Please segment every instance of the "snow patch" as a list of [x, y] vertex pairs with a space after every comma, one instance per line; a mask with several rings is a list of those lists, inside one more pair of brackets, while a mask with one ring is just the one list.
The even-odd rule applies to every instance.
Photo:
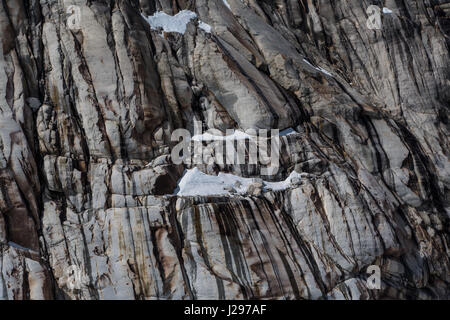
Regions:
[[231, 11], [231, 8], [228, 2], [226, 1], [228, 0], [223, 0], [224, 5]]
[[188, 10], [183, 10], [178, 13], [174, 16], [171, 16], [161, 11], [157, 12], [152, 16], [148, 16], [147, 20], [151, 28], [154, 29], [162, 28], [166, 32], [175, 32], [184, 34], [186, 30], [186, 25], [193, 19], [197, 17], [196, 13]]
[[10, 241], [6, 244], [9, 244], [7, 245], [16, 249], [29, 252], [33, 253], [37, 253], [36, 251], [29, 248], [24, 247], [14, 242]]
[[[196, 135], [191, 138], [192, 141], [220, 141], [243, 140], [254, 140], [258, 137], [251, 135], [239, 130], [235, 130], [233, 134], [229, 135], [220, 135], [219, 131], [218, 132], [219, 134], [215, 135], [208, 132], [206, 132], [200, 135]], [[288, 128], [279, 132], [279, 137], [295, 134], [299, 134], [292, 128]]]
[[316, 69], [325, 74], [331, 77], [333, 76], [331, 73], [324, 69], [320, 67], [317, 67]]
[[[206, 174], [202, 172], [197, 168], [187, 170], [179, 182], [175, 194], [179, 196], [196, 196], [229, 195], [231, 189], [234, 189], [236, 193], [245, 194], [251, 185], [259, 180], [259, 179], [240, 177], [232, 174], [220, 173], [216, 176]], [[285, 181], [277, 182], [267, 182], [263, 181], [263, 186], [265, 190], [270, 189], [274, 191], [284, 190], [292, 186], [292, 179], [300, 179], [300, 174], [294, 171]]]
[[278, 191], [285, 190], [292, 186], [294, 180], [300, 181], [301, 179], [301, 175], [295, 171], [293, 171], [286, 180], [278, 182], [264, 182], [264, 185], [265, 189], [270, 189], [274, 191]]
[[320, 67], [316, 67], [309, 62], [308, 60], [304, 59], [302, 60], [308, 64], [308, 65], [321, 72], [331, 77], [333, 77], [333, 75], [331, 73], [324, 69]]
[[383, 8], [383, 13], [388, 14], [392, 14], [393, 12], [393, 11], [386, 7]]
[[[157, 30], [158, 28], [162, 28], [164, 32], [175, 32], [183, 34], [185, 33], [187, 24], [193, 19], [197, 18], [197, 14], [189, 10], [183, 10], [173, 16], [171, 16], [161, 11], [156, 12], [154, 15], [148, 17], [144, 17], [147, 21], [152, 29]], [[209, 33], [211, 32], [211, 26], [203, 22], [199, 21], [199, 27]]]
[[205, 31], [205, 32], [210, 33], [211, 33], [211, 27], [210, 25], [205, 23], [201, 21], [199, 23], [199, 27]]
[[193, 136], [191, 140], [196, 141], [220, 141], [241, 140], [250, 139], [256, 138], [244, 132], [237, 130], [235, 130], [233, 134], [225, 136], [218, 135], [214, 135], [208, 132], [206, 132], [200, 135], [197, 135]]
[[280, 132], [279, 136], [285, 136], [297, 134], [299, 133], [292, 128], [288, 128]]

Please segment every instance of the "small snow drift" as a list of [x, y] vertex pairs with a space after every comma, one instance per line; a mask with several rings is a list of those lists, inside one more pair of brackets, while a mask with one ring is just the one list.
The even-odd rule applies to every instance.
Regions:
[[196, 141], [221, 141], [242, 140], [246, 140], [244, 139], [252, 140], [256, 138], [255, 136], [252, 136], [242, 131], [236, 130], [230, 135], [220, 135], [216, 134], [216, 135], [209, 132], [206, 132], [200, 135], [197, 135], [193, 136], [191, 140]]
[[192, 169], [186, 170], [185, 174], [179, 182], [175, 194], [179, 196], [201, 196], [224, 195], [228, 195], [232, 189], [235, 193], [244, 194], [249, 190], [250, 186], [256, 183], [261, 183], [265, 191], [269, 190], [277, 191], [284, 190], [292, 186], [294, 181], [300, 181], [300, 174], [294, 171], [291, 174], [285, 181], [277, 182], [267, 182], [260, 179], [238, 177], [232, 174], [221, 173], [217, 176], [208, 175], [202, 172], [197, 167]]
[[231, 8], [228, 2], [226, 1], [228, 0], [223, 0], [224, 5], [231, 11]]
[[388, 8], [384, 7], [383, 9], [383, 13], [386, 14], [391, 14], [394, 12]]
[[210, 33], [211, 33], [211, 28], [212, 30], [211, 26], [201, 21], [199, 23], [199, 28], [203, 29], [205, 32]]
[[[233, 141], [244, 140], [257, 140], [259, 136], [249, 134], [246, 132], [238, 130], [235, 130], [232, 134], [228, 135], [220, 135], [221, 132], [217, 130], [217, 135], [213, 131], [209, 132], [204, 132], [203, 134], [195, 135], [190, 139], [193, 141], [230, 141], [235, 140]], [[299, 133], [292, 128], [288, 128], [279, 132], [280, 137], [297, 134]]]
[[[152, 29], [157, 30], [158, 28], [162, 28], [164, 32], [175, 32], [183, 34], [185, 33], [187, 24], [193, 19], [197, 18], [197, 14], [189, 10], [183, 10], [173, 16], [171, 16], [161, 11], [156, 12], [154, 15], [147, 17], [143, 16], [147, 21]], [[199, 27], [209, 33], [211, 32], [211, 26], [199, 20]]]
[[329, 72], [321, 67], [316, 67], [310, 63], [307, 59], [304, 58], [303, 61], [307, 63], [310, 66], [324, 74], [328, 76], [333, 77], [333, 75]]
[[281, 137], [286, 136], [298, 134], [299, 133], [292, 128], [288, 128], [280, 132], [279, 136]]

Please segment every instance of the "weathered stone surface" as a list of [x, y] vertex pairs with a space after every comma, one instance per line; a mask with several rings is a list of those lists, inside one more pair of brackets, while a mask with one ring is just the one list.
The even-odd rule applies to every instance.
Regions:
[[[450, 295], [449, 249], [450, 179], [448, 109], [450, 102], [450, 2], [445, 0], [425, 1], [276, 1], [226, 0], [209, 0], [71, 1], [81, 12], [80, 29], [69, 29], [66, 1], [2, 1], [0, 13], [0, 299], [382, 299], [448, 299]], [[276, 176], [264, 177], [259, 166], [197, 165], [208, 174], [226, 172], [255, 179], [244, 194], [229, 186], [227, 196], [182, 197], [173, 194], [180, 177], [194, 165], [173, 165], [171, 133], [185, 127], [193, 134], [195, 121], [202, 121], [204, 129], [295, 129], [296, 133], [281, 137], [281, 169]], [[209, 34], [193, 19], [183, 34], [152, 31], [143, 17], [161, 10], [172, 16], [185, 8], [196, 12], [199, 20], [212, 26]], [[383, 13], [381, 30], [368, 29], [366, 9], [371, 4], [388, 7], [393, 13]], [[282, 182], [293, 170], [300, 174], [284, 190], [274, 191], [264, 187], [261, 178]], [[370, 290], [366, 284], [370, 264], [381, 267], [381, 290]], [[68, 269], [79, 273], [79, 282], [74, 289]]]

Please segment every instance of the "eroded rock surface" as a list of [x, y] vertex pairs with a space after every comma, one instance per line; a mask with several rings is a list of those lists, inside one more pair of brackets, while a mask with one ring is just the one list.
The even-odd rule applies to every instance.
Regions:
[[[449, 250], [450, 178], [448, 113], [450, 102], [450, 2], [445, 0], [380, 1], [252, 0], [156, 0], [82, 1], [19, 0], [0, 3], [0, 299], [382, 299], [449, 299]], [[282, 191], [263, 187], [259, 166], [197, 165], [199, 170], [212, 175], [223, 172], [256, 179], [249, 192], [242, 194], [230, 188], [227, 196], [178, 196], [173, 193], [184, 171], [195, 166], [173, 164], [171, 133], [182, 127], [194, 133], [194, 121], [202, 121], [204, 129], [294, 129], [294, 133], [281, 137], [281, 169], [271, 181], [283, 181], [295, 170], [300, 176]], [[196, 11], [198, 18], [190, 21], [184, 34], [152, 30], [144, 17], [161, 10], [172, 16], [182, 10]], [[380, 30], [367, 28], [368, 5], [390, 8], [382, 13]], [[370, 290], [366, 284], [367, 268], [373, 264], [381, 268], [381, 290]], [[79, 29], [70, 26], [70, 5], [80, 9]], [[75, 289], [67, 271], [74, 270], [79, 280]], [[212, 27], [200, 28], [199, 21]]]

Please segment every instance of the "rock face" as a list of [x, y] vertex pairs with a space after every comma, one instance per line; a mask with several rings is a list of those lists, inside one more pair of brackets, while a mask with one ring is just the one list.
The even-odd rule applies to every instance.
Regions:
[[[0, 299], [446, 299], [450, 298], [449, 224], [450, 212], [449, 111], [450, 99], [450, 0], [377, 1], [258, 0], [147, 0], [87, 1], [16, 0], [0, 3]], [[272, 190], [256, 179], [247, 195], [234, 192], [231, 186], [227, 196], [178, 196], [173, 193], [185, 169], [195, 167], [210, 175], [225, 171], [245, 178], [264, 178], [258, 166], [175, 164], [171, 157], [173, 131], [184, 127], [193, 132], [196, 119], [207, 129], [296, 129], [281, 139], [281, 169], [272, 181], [284, 181], [294, 170], [302, 176], [283, 190]], [[173, 16], [182, 10], [195, 11], [198, 18], [188, 22], [185, 34], [153, 31], [144, 18], [160, 10]], [[371, 264], [381, 268], [381, 288], [373, 291], [366, 282]], [[379, 6], [379, 28], [369, 28], [367, 8], [371, 5]]]

